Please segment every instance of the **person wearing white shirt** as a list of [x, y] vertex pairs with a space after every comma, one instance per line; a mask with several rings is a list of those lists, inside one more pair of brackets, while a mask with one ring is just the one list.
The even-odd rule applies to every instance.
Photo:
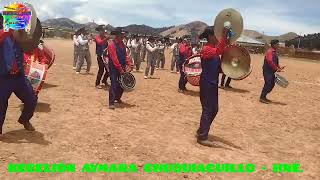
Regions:
[[[157, 50], [158, 48], [154, 42], [155, 41], [153, 37], [150, 37], [147, 42], [146, 44], [147, 56], [147, 66], [145, 70], [145, 75], [144, 77], [145, 79], [152, 78], [154, 73], [156, 62]], [[150, 67], [151, 68], [150, 77], [149, 75]]]
[[137, 72], [139, 72], [140, 67], [141, 63], [140, 53], [141, 49], [141, 44], [142, 44], [137, 35], [135, 35], [133, 40], [131, 41], [132, 51], [132, 58], [134, 62], [134, 66], [135, 66]]
[[171, 68], [171, 72], [174, 73], [174, 67], [176, 67], [176, 72], [179, 73], [179, 68], [178, 64], [179, 60], [179, 45], [182, 41], [181, 38], [176, 38], [176, 41], [178, 41], [171, 46], [171, 47], [173, 50], [172, 52], [173, 56], [172, 54]]
[[157, 64], [156, 69], [160, 69], [158, 68], [164, 69], [165, 61], [165, 45], [163, 41], [161, 41], [163, 42], [159, 41], [159, 46], [158, 53]]
[[77, 33], [73, 35], [74, 50], [74, 55], [73, 66], [73, 70], [77, 69], [76, 68], [77, 63], [79, 56], [79, 44], [77, 40], [77, 38], [79, 34], [77, 34]]
[[87, 69], [86, 73], [88, 74], [90, 73], [91, 63], [91, 56], [89, 48], [89, 39], [87, 35], [87, 33], [84, 28], [79, 32], [82, 33], [78, 36], [77, 41], [79, 44], [79, 58], [76, 69], [76, 74], [79, 74], [82, 66], [83, 66], [84, 60], [86, 60], [87, 65]]
[[145, 62], [146, 52], [146, 39], [147, 41], [146, 36], [142, 39], [141, 54], [141, 61], [144, 62]]

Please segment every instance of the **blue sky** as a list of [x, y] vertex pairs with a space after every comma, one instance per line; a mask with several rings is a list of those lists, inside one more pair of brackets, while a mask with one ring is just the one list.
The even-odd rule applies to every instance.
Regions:
[[[103, 24], [109, 23], [114, 26], [124, 26], [130, 24], [144, 24], [155, 27], [159, 27], [183, 24], [197, 20], [205, 22], [210, 25], [212, 25], [215, 17], [220, 11], [226, 8], [234, 8], [241, 12], [244, 19], [244, 24], [245, 28], [259, 31], [269, 35], [279, 35], [290, 31], [301, 34], [320, 32], [320, 0], [292, 0], [288, 1], [272, 0], [198, 0], [186, 0], [182, 1], [166, 0], [26, 0], [22, 2], [28, 2], [34, 5], [41, 20], [49, 18], [67, 17], [78, 22], [83, 23], [94, 20], [96, 23]], [[0, 6], [14, 1], [8, 0], [0, 0]]]

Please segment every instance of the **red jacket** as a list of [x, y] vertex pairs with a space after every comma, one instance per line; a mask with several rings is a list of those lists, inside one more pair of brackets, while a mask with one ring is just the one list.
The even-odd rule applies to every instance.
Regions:
[[201, 54], [201, 58], [204, 60], [210, 60], [217, 56], [222, 55], [225, 50], [226, 44], [226, 39], [222, 39], [220, 43], [217, 45], [212, 44], [208, 43], [204, 46], [200, 54]]
[[275, 60], [275, 56], [277, 56], [276, 54], [276, 50], [273, 48], [269, 48], [266, 53], [265, 56], [265, 60], [269, 66], [271, 68], [275, 71], [277, 71], [277, 70], [279, 67], [279, 65], [275, 63], [279, 60]]
[[132, 64], [132, 62], [128, 55], [127, 51], [126, 51], [126, 47], [122, 40], [118, 39], [114, 39], [116, 40], [112, 41], [108, 47], [108, 53], [111, 59], [112, 60], [115, 67], [120, 73], [123, 73], [124, 71], [121, 66], [120, 61], [119, 61], [116, 49], [115, 43], [122, 49], [127, 52], [126, 53], [126, 64], [127, 66], [131, 66]]

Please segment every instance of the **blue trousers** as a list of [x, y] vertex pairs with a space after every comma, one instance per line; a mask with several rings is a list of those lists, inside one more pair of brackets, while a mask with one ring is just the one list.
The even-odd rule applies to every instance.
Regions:
[[186, 79], [185, 73], [183, 71], [183, 66], [182, 68], [183, 64], [184, 63], [179, 62], [178, 66], [179, 65], [180, 76], [179, 83], [179, 89], [184, 90], [186, 89], [187, 80]]
[[210, 83], [204, 80], [200, 80], [200, 99], [202, 107], [202, 112], [200, 122], [200, 126], [197, 132], [198, 136], [198, 139], [203, 140], [209, 139], [208, 138], [209, 131], [212, 123], [218, 112], [218, 84], [216, 84]]
[[8, 101], [12, 93], [13, 93], [24, 103], [24, 107], [21, 115], [19, 119], [19, 120], [27, 122], [32, 118], [37, 104], [37, 96], [36, 96], [30, 83], [24, 76], [13, 76], [11, 77], [0, 77], [0, 133], [2, 133], [2, 128], [6, 116], [6, 112], [8, 107]]
[[120, 77], [120, 73], [113, 67], [109, 66], [110, 72], [111, 88], [110, 86], [109, 93], [109, 105], [114, 105], [115, 100], [120, 100], [122, 96], [124, 91], [120, 85], [118, 78]]
[[261, 94], [260, 98], [266, 98], [267, 94], [269, 94], [273, 89], [275, 85], [275, 77], [274, 72], [271, 72], [264, 70], [263, 73], [265, 83], [263, 88]]

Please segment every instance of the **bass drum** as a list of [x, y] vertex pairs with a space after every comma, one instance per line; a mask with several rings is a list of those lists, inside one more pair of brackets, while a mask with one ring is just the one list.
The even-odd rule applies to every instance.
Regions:
[[192, 56], [191, 57], [187, 59], [183, 65], [183, 72], [185, 73], [187, 81], [192, 85], [195, 86], [200, 86], [200, 76], [202, 71], [201, 62], [201, 55], [199, 54]]
[[32, 86], [35, 93], [37, 96], [40, 91], [41, 90], [46, 78], [48, 69], [47, 70], [47, 66], [43, 64], [39, 64], [37, 61], [31, 61], [30, 64], [26, 64], [25, 71], [25, 73], [27, 78], [30, 82]]
[[50, 68], [53, 64], [55, 60], [55, 56], [54, 51], [44, 44], [43, 43], [43, 48], [44, 54], [47, 60], [46, 64], [48, 65], [48, 69], [50, 69]]

